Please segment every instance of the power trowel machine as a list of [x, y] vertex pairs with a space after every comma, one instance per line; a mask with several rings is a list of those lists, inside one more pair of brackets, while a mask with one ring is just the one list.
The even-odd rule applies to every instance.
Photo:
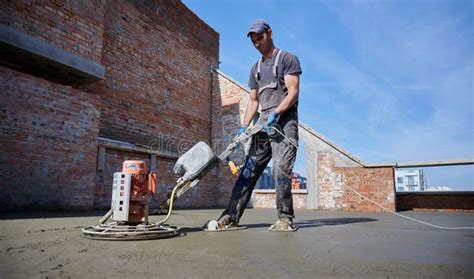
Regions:
[[[216, 156], [210, 147], [205, 142], [199, 142], [178, 159], [173, 170], [180, 177], [166, 200], [160, 207], [167, 209], [167, 216], [162, 220], [156, 223], [148, 221], [148, 198], [156, 192], [157, 174], [148, 172], [144, 161], [125, 161], [121, 172], [114, 173], [111, 209], [100, 219], [99, 224], [82, 230], [83, 236], [94, 239], [111, 240], [127, 240], [150, 239], [173, 237], [179, 235], [179, 228], [166, 224], [173, 208], [173, 202], [194, 186], [214, 167], [222, 161], [227, 161], [233, 174], [237, 174], [242, 164], [235, 164], [230, 155], [243, 149], [243, 144], [254, 135], [263, 129], [263, 125], [256, 125], [237, 137], [233, 141], [220, 155]], [[106, 222], [112, 217], [113, 222]]]

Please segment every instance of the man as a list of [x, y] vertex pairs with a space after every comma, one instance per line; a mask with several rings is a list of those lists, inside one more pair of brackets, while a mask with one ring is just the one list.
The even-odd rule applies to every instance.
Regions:
[[[298, 120], [297, 109], [299, 89], [299, 77], [302, 72], [297, 57], [290, 53], [276, 48], [273, 42], [272, 30], [267, 22], [263, 20], [257, 20], [251, 26], [247, 35], [256, 49], [262, 54], [262, 58], [251, 68], [249, 81], [250, 93], [250, 98], [241, 128], [237, 131], [237, 135], [243, 134], [256, 114], [260, 104], [261, 112], [256, 124], [263, 124], [267, 129], [255, 135], [245, 163], [233, 188], [231, 199], [227, 208], [217, 222], [219, 231], [238, 227], [238, 223], [246, 207], [258, 179], [271, 159], [273, 158], [273, 177], [275, 184], [278, 221], [268, 229], [279, 231], [294, 231], [298, 228], [293, 224], [294, 213], [291, 189], [291, 179], [292, 171], [296, 157], [298, 137]], [[269, 137], [272, 127], [277, 127], [284, 136], [278, 133], [274, 136]]]

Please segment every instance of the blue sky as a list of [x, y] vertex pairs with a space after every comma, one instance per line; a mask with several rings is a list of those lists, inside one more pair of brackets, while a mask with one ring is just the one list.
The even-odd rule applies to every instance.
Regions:
[[[276, 46], [294, 53], [299, 57], [303, 70], [300, 92], [300, 119], [356, 156], [369, 163], [418, 161], [474, 157], [474, 1], [401, 0], [397, 1], [370, 0], [348, 1], [276, 1], [184, 0], [184, 4], [220, 34], [220, 70], [246, 85], [250, 67], [259, 57], [259, 53], [254, 49], [246, 35], [249, 25], [256, 19], [266, 19], [272, 27]], [[453, 186], [458, 190], [474, 190], [474, 166], [425, 169], [430, 185]]]

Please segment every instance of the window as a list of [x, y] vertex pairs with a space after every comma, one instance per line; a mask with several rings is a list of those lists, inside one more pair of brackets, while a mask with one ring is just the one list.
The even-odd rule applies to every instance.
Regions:
[[403, 184], [403, 177], [397, 177], [397, 183], [399, 184]]
[[408, 175], [406, 176], [407, 180], [407, 185], [412, 185], [416, 186], [417, 184], [415, 182], [415, 176], [413, 175]]
[[402, 187], [398, 187], [397, 190], [399, 192], [403, 192], [404, 188]]
[[272, 175], [271, 167], [268, 167], [268, 165], [258, 180], [256, 188], [259, 189], [275, 189], [275, 187]]

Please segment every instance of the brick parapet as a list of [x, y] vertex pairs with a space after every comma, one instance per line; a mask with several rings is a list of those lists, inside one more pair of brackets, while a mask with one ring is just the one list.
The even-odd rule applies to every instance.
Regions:
[[[384, 209], [367, 200], [367, 198], [391, 210], [395, 210], [395, 199], [393, 171], [392, 167], [369, 168], [361, 167], [341, 167], [337, 166], [331, 156], [326, 152], [318, 152], [317, 180], [319, 191], [319, 199], [318, 203], [320, 209], [354, 211], [384, 211]], [[364, 198], [354, 193], [355, 191], [364, 196]]]
[[474, 191], [468, 192], [406, 192], [396, 193], [397, 201], [397, 210], [415, 210], [438, 211], [436, 210], [445, 211], [474, 211]]

